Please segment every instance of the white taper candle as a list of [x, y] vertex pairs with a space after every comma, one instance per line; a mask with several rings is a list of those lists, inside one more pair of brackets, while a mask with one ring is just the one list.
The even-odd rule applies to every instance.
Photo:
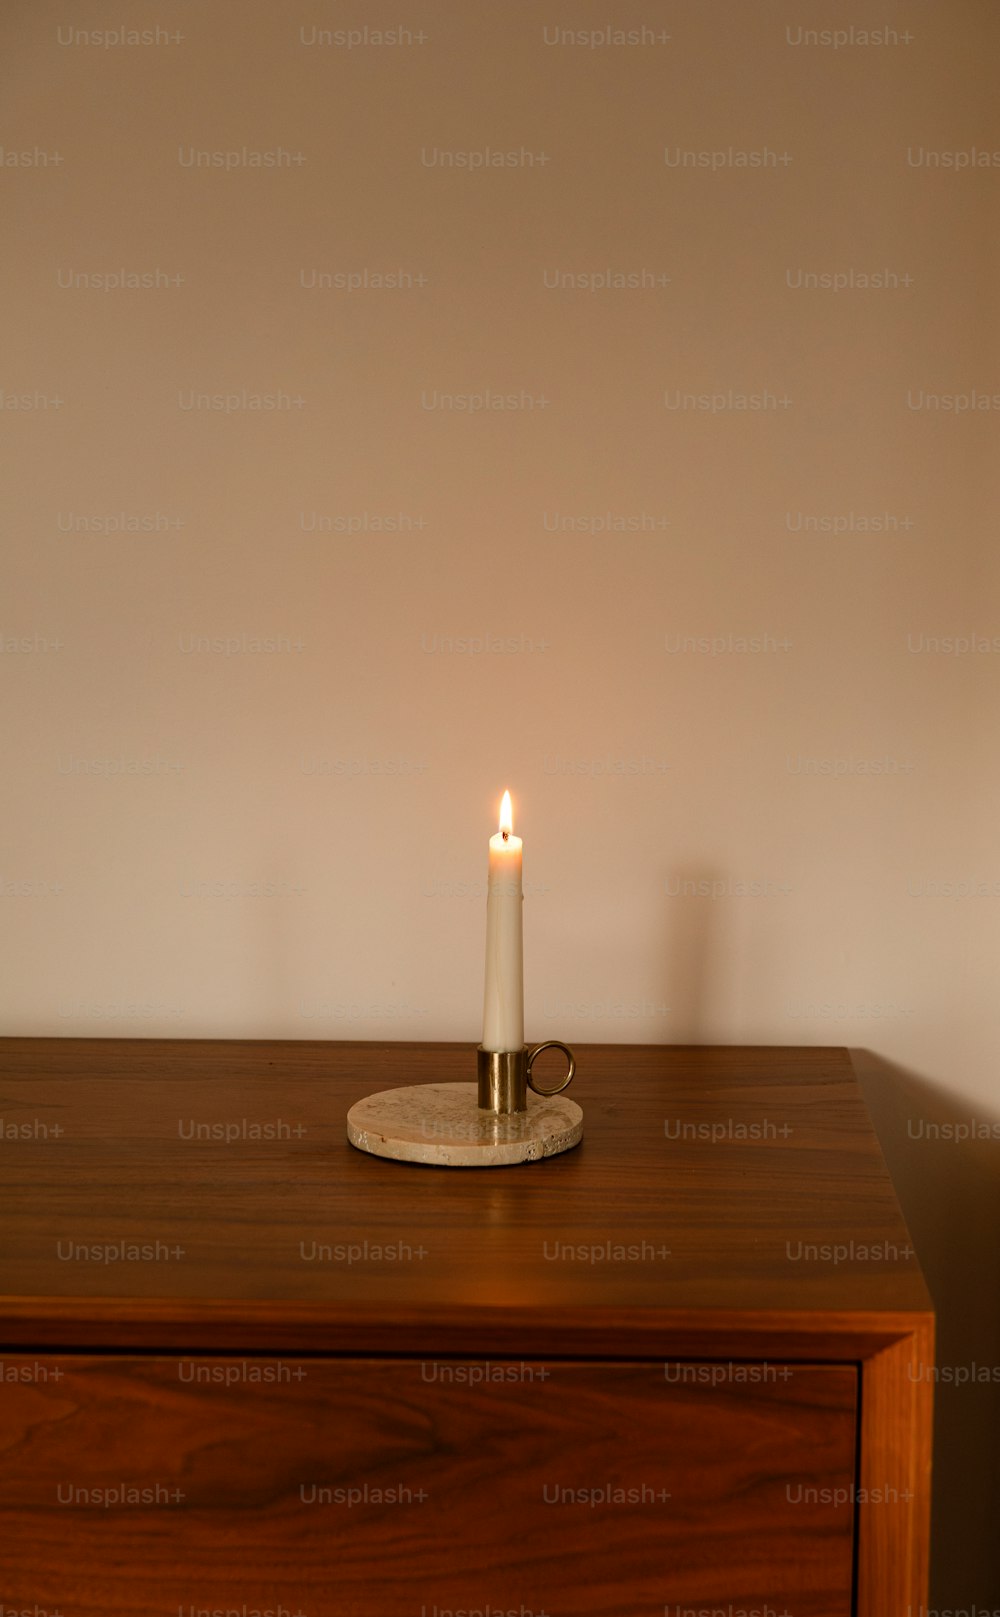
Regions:
[[510, 793], [505, 790], [500, 813], [500, 830], [490, 838], [487, 907], [486, 962], [482, 1046], [491, 1051], [519, 1051], [524, 1045], [523, 996], [522, 873], [522, 840], [513, 835]]

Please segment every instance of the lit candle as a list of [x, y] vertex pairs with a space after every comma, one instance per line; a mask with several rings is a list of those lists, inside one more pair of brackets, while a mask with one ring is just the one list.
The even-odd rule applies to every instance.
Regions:
[[520, 1051], [524, 1044], [523, 1000], [522, 885], [522, 840], [513, 835], [510, 792], [505, 790], [500, 813], [499, 831], [490, 838], [487, 908], [486, 964], [482, 1047], [491, 1051]]

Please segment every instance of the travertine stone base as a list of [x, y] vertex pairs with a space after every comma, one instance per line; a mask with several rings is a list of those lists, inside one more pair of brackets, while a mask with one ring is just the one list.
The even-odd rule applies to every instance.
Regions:
[[348, 1141], [357, 1148], [377, 1156], [415, 1163], [451, 1167], [488, 1167], [530, 1162], [567, 1151], [580, 1142], [583, 1131], [582, 1107], [562, 1094], [548, 1100], [529, 1091], [527, 1112], [500, 1117], [479, 1108], [476, 1083], [437, 1083], [385, 1090], [368, 1096], [350, 1107], [347, 1123]]

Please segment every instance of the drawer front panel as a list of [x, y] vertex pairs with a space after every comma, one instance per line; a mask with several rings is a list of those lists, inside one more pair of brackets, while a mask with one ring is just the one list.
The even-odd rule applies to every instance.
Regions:
[[850, 1617], [852, 1580], [857, 1374], [854, 1366], [641, 1363], [48, 1356], [8, 1355], [0, 1384], [0, 1592], [7, 1608], [32, 1607], [70, 1617], [202, 1617], [205, 1613], [299, 1617], [507, 1617], [676, 1617], [700, 1608], [787, 1612], [790, 1617]]

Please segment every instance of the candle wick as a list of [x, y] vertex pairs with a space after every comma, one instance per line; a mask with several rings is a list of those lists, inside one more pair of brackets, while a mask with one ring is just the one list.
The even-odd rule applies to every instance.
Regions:
[[509, 837], [509, 833], [506, 829], [502, 833], [503, 842], [507, 842]]

